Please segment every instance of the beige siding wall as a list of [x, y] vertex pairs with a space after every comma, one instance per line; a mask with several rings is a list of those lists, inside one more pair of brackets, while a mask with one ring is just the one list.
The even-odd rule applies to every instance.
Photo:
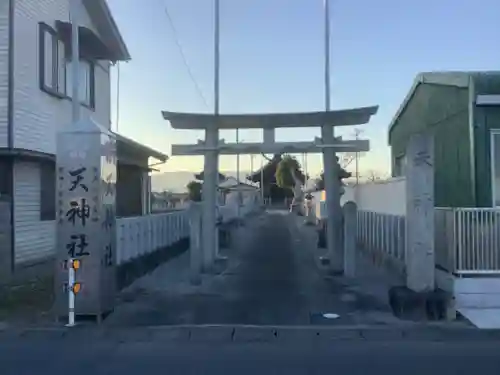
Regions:
[[40, 165], [36, 162], [16, 162], [14, 166], [14, 195], [15, 205], [14, 209], [15, 227], [15, 259], [16, 265], [38, 261], [54, 255], [55, 251], [55, 221], [40, 221], [40, 200], [41, 196], [40, 191], [41, 186], [40, 171]]
[[0, 147], [8, 147], [8, 77], [9, 55], [9, 0], [2, 0], [0, 3]]
[[[56, 134], [57, 130], [71, 123], [71, 101], [64, 99], [55, 98], [40, 90], [38, 66], [39, 50], [38, 40], [39, 22], [44, 22], [53, 27], [56, 20], [69, 21], [69, 0], [16, 0], [14, 24], [16, 38], [14, 78], [15, 82], [14, 103], [14, 147], [54, 154], [56, 150]], [[96, 96], [95, 100], [96, 106], [95, 112], [82, 107], [82, 115], [87, 115], [92, 117], [103, 126], [109, 128], [110, 124], [110, 91], [109, 62], [102, 62], [96, 68]], [[82, 4], [80, 15], [80, 24], [89, 28], [95, 30]]]
[[[39, 21], [55, 27], [55, 20], [69, 21], [69, 0], [16, 0], [14, 12], [15, 49], [14, 58], [14, 147], [16, 148], [56, 154], [56, 132], [71, 123], [71, 101], [66, 99], [58, 99], [40, 90], [39, 83], [39, 47], [38, 43]], [[14, 167], [15, 191], [15, 264], [29, 263], [44, 259], [55, 254], [55, 221], [40, 221], [40, 204], [41, 170], [38, 162], [16, 162]], [[90, 116], [106, 128], [110, 128], [110, 91], [109, 62], [100, 62], [95, 70], [95, 112], [82, 106], [82, 116]], [[95, 30], [83, 5], [80, 14], [80, 25]], [[3, 12], [0, 12], [0, 56], [2, 56], [2, 18]], [[2, 105], [0, 101], [0, 147], [2, 140]], [[2, 73], [0, 69], [0, 96], [2, 92]], [[3, 11], [4, 1], [0, 1], [0, 10]]]

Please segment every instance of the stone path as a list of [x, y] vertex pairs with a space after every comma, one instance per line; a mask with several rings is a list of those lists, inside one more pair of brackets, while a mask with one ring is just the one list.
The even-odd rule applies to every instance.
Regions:
[[[189, 284], [188, 253], [184, 254], [159, 268], [154, 272], [135, 283], [122, 294], [120, 304], [114, 313], [104, 323], [113, 326], [128, 326], [194, 324], [297, 325], [395, 324], [399, 321], [390, 314], [388, 306], [368, 294], [364, 294], [338, 278], [329, 277], [319, 270], [314, 250], [315, 244], [312, 229], [301, 225], [296, 217], [282, 211], [271, 211], [250, 219], [244, 226], [233, 233], [233, 247], [224, 253], [230, 258], [226, 271], [216, 276], [205, 276], [201, 287], [194, 287]], [[323, 314], [330, 314], [333, 319], [325, 318]]]

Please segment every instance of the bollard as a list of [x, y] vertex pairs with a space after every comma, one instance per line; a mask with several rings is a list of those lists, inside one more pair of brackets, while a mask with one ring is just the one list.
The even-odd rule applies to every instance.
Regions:
[[71, 258], [64, 263], [64, 268], [68, 269], [68, 282], [67, 286], [68, 298], [68, 323], [65, 325], [68, 327], [75, 327], [75, 296], [81, 289], [81, 284], [76, 281], [76, 270], [80, 269], [81, 261], [78, 259]]
[[68, 263], [69, 263], [68, 276], [68, 322], [67, 326], [72, 328], [75, 324], [75, 297], [74, 293], [73, 288], [75, 281], [75, 271], [73, 267], [72, 266], [73, 261], [71, 258]]
[[355, 202], [351, 201], [345, 203], [343, 207], [344, 221], [344, 234], [343, 238], [344, 246], [344, 274], [349, 277], [355, 277], [356, 271], [356, 250], [357, 216], [357, 206]]

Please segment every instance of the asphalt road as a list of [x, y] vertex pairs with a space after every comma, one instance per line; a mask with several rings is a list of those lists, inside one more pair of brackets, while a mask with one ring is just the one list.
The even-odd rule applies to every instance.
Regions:
[[[158, 284], [172, 272], [178, 272], [167, 264], [150, 279], [150, 283], [142, 283], [139, 295], [131, 298], [129, 303], [116, 309], [115, 314], [108, 319], [108, 324], [122, 326], [144, 326], [193, 324], [302, 325], [363, 324], [385, 324], [393, 318], [388, 306], [384, 306], [374, 299], [349, 290], [337, 280], [326, 278], [318, 269], [314, 257], [310, 242], [293, 218], [283, 213], [274, 212], [265, 214], [246, 225], [242, 234], [233, 236], [234, 246], [228, 254], [230, 265], [222, 274], [214, 277], [197, 290], [176, 287], [174, 283], [164, 283], [164, 288], [158, 288]], [[323, 314], [336, 314], [336, 319], [326, 319]]]
[[323, 345], [309, 346], [298, 343], [283, 345], [259, 343], [237, 344], [184, 344], [149, 341], [143, 342], [114, 343], [110, 341], [82, 342], [64, 340], [56, 342], [18, 339], [0, 343], [0, 366], [2, 375], [64, 374], [79, 375], [121, 374], [128, 375], [161, 373], [166, 374], [236, 374], [240, 375], [249, 374], [326, 374], [330, 373], [351, 375], [372, 373], [413, 375], [476, 374], [500, 374], [499, 342], [382, 342], [338, 341]]

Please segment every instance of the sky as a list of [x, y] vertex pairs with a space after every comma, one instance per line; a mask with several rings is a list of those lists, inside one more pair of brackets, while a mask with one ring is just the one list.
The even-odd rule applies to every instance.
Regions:
[[[390, 174], [390, 151], [387, 144], [388, 126], [419, 72], [446, 70], [497, 70], [500, 64], [498, 16], [500, 12], [500, 0], [331, 0], [331, 109], [379, 105], [379, 111], [367, 125], [360, 126], [363, 138], [371, 140], [371, 151], [360, 160], [360, 171], [374, 170], [382, 174]], [[203, 137], [203, 131], [174, 130], [161, 116], [161, 110], [185, 112], [213, 112], [214, 94], [213, 34], [214, 26], [213, 0], [107, 0], [132, 57], [130, 62], [120, 64], [120, 94], [117, 102], [117, 69], [112, 70], [113, 128], [123, 134], [167, 154], [174, 143], [194, 143]], [[324, 110], [324, 31], [323, 0], [220, 0], [220, 113], [290, 112]], [[161, 171], [200, 171], [203, 167], [203, 157], [172, 157]], [[306, 141], [320, 135], [319, 129], [299, 129], [278, 129], [275, 136], [278, 141]], [[322, 171], [321, 155], [308, 155], [307, 160], [308, 174], [313, 175]], [[240, 130], [240, 141], [260, 141], [263, 133], [259, 130]], [[236, 157], [221, 156], [220, 170], [236, 170]], [[354, 127], [344, 127], [335, 134], [353, 139]], [[240, 156], [240, 169], [250, 170], [250, 156]], [[221, 131], [221, 138], [235, 142], [235, 131]], [[254, 169], [261, 165], [261, 156], [253, 158]], [[177, 45], [182, 46], [187, 66]]]

